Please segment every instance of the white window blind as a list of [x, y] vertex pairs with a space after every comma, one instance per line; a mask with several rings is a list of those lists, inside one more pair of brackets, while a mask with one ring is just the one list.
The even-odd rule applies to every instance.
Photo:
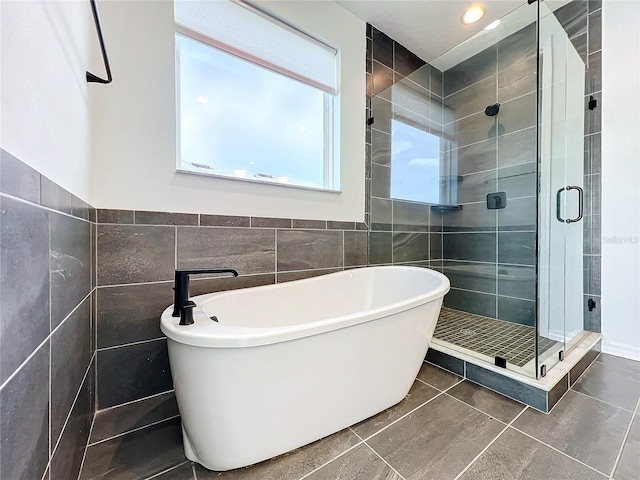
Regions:
[[229, 52], [333, 94], [337, 94], [337, 51], [328, 45], [269, 15], [244, 2], [228, 0], [218, 1], [184, 0], [175, 0], [174, 5], [175, 21], [178, 26], [184, 28], [187, 35], [191, 32], [205, 38], [199, 38]]

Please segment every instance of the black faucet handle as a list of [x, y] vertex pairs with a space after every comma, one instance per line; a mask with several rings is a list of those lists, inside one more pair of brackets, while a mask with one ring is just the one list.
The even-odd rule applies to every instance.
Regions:
[[176, 278], [178, 276], [192, 275], [203, 274], [232, 273], [236, 278], [238, 276], [238, 272], [234, 269], [228, 268], [212, 269], [206, 268], [197, 268], [195, 269], [175, 269]]
[[196, 269], [176, 269], [175, 272], [174, 295], [174, 309], [172, 315], [174, 317], [180, 316], [182, 320], [182, 307], [187, 304], [189, 297], [189, 279], [190, 275], [205, 274], [230, 273], [237, 277], [238, 273], [235, 269], [225, 268], [214, 269], [204, 268], [200, 268]]
[[193, 316], [193, 309], [197, 305], [192, 301], [188, 301], [181, 307], [180, 314], [180, 320], [179, 325], [190, 325], [194, 323]]

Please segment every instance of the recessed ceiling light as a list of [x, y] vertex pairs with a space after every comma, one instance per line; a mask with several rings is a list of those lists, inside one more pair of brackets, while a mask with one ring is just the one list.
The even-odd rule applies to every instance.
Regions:
[[207, 99], [203, 96], [198, 96], [196, 100], [197, 100], [197, 102], [202, 104], [207, 102]]
[[483, 29], [486, 30], [492, 30], [496, 28], [500, 25], [501, 21], [500, 19], [499, 19], [492, 22]]
[[465, 11], [461, 18], [461, 22], [464, 24], [472, 24], [478, 22], [484, 15], [484, 8], [477, 6], [472, 6]]

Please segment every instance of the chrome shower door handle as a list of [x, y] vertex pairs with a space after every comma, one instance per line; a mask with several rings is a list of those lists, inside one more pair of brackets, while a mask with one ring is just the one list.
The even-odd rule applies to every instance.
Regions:
[[577, 190], [579, 198], [578, 199], [579, 204], [578, 205], [578, 216], [573, 219], [567, 219], [566, 224], [579, 222], [583, 217], [584, 192], [580, 186], [567, 186], [566, 189], [567, 191], [572, 190]]
[[561, 198], [562, 192], [568, 187], [562, 187], [557, 191], [556, 198], [556, 216], [558, 221], [562, 223], [566, 223], [566, 220], [561, 217]]

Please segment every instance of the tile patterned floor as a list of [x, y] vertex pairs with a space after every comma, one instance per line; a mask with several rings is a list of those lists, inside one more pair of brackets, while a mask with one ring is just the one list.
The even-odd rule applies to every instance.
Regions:
[[[481, 354], [491, 358], [498, 356], [506, 359], [508, 363], [522, 368], [535, 358], [535, 328], [443, 307], [434, 333], [434, 338]], [[543, 337], [539, 337], [539, 349], [541, 355], [559, 343]]]
[[80, 479], [235, 480], [417, 480], [421, 479], [454, 480], [547, 480], [636, 479], [640, 466], [640, 363], [601, 354], [548, 416], [425, 362], [407, 398], [397, 405], [356, 425], [297, 450], [254, 466], [227, 472], [212, 472], [185, 460], [183, 454], [178, 417], [157, 421], [160, 417], [175, 414], [175, 401], [170, 394], [100, 413], [96, 419]]

